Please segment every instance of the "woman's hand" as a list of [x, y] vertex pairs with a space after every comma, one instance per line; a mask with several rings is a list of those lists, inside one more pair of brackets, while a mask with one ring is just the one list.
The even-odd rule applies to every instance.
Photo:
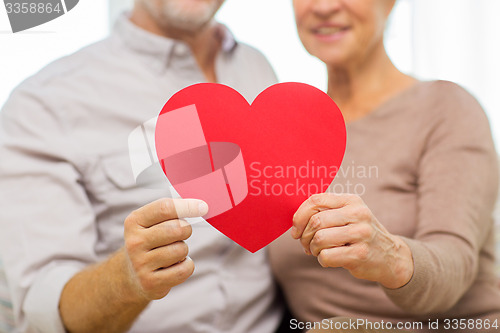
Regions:
[[302, 204], [293, 217], [292, 237], [300, 240], [306, 254], [312, 254], [317, 257], [320, 264], [324, 267], [342, 267], [348, 270], [354, 277], [378, 282], [387, 288], [394, 289], [404, 286], [412, 277], [414, 268], [411, 251], [408, 246], [400, 237], [390, 234], [375, 217], [359, 196], [350, 194], [339, 194], [323, 193], [313, 195]]

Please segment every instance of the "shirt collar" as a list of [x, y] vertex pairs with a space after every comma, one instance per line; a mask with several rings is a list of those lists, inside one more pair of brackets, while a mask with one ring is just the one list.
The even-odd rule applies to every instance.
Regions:
[[[139, 27], [130, 21], [128, 14], [124, 13], [118, 19], [114, 27], [112, 35], [115, 35], [123, 41], [125, 45], [133, 51], [145, 57], [154, 58], [149, 60], [161, 61], [163, 64], [167, 64], [173, 48], [178, 44], [184, 44], [184, 42], [177, 40], [168, 38], [151, 33]], [[225, 25], [217, 23], [217, 32], [222, 39], [222, 53], [230, 53], [236, 48], [237, 43], [233, 35]]]

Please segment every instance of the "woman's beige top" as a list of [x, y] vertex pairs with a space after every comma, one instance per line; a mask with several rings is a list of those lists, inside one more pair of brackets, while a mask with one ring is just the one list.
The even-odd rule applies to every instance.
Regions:
[[498, 180], [496, 155], [487, 117], [478, 102], [465, 90], [453, 83], [442, 81], [417, 83], [361, 119], [347, 125], [347, 147], [342, 166], [330, 188], [334, 192], [358, 193], [380, 222], [392, 233], [404, 237], [412, 251], [415, 269], [413, 277], [407, 285], [395, 290], [389, 290], [374, 282], [354, 278], [348, 271], [341, 268], [321, 268], [316, 257], [305, 255], [299, 243], [287, 232], [270, 246], [270, 255], [274, 272], [294, 316], [300, 321], [315, 321], [336, 316], [349, 316], [380, 320], [398, 321], [413, 318], [427, 323], [428, 319], [481, 317], [498, 318], [500, 328], [500, 292], [494, 272], [494, 248], [492, 212], [497, 194]]

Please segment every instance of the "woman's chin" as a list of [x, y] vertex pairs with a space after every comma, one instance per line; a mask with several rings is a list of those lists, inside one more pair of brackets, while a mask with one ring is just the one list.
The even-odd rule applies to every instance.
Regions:
[[341, 54], [326, 54], [325, 53], [321, 54], [315, 55], [318, 59], [322, 61], [329, 68], [342, 68], [346, 67], [349, 61], [349, 57], [347, 55]]

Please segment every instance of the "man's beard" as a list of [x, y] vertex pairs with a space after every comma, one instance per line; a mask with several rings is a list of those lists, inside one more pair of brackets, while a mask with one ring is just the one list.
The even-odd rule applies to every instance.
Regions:
[[217, 0], [204, 1], [200, 0], [142, 0], [145, 6], [155, 18], [159, 20], [159, 24], [163, 26], [168, 26], [177, 30], [182, 30], [194, 32], [198, 31], [210, 22], [223, 1]]

